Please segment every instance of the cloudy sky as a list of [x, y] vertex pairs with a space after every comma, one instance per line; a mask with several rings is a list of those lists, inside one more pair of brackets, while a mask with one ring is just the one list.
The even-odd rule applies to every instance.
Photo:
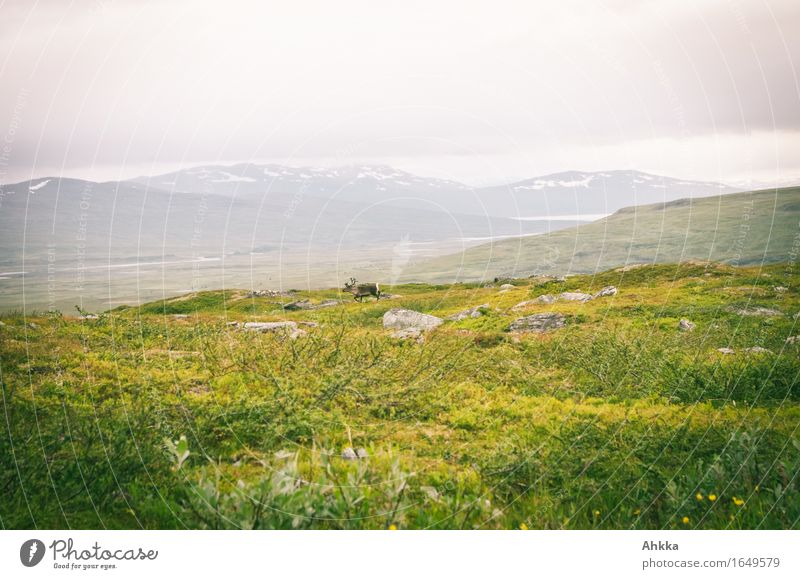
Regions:
[[687, 178], [771, 182], [800, 176], [800, 3], [796, 0], [700, 0], [673, 3], [656, 0], [425, 2], [325, 1], [263, 2], [6, 0], [0, 10], [0, 183], [56, 174], [99, 179], [117, 179], [209, 162], [269, 161], [295, 165], [389, 164], [421, 174], [452, 178], [475, 184], [503, 182], [556, 171], [632, 168]]

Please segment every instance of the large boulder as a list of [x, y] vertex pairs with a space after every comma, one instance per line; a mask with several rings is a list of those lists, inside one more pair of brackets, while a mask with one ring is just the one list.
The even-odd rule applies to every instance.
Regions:
[[398, 308], [393, 308], [386, 312], [383, 317], [383, 327], [389, 329], [401, 330], [410, 329], [416, 329], [422, 331], [432, 329], [442, 324], [443, 320], [435, 316], [430, 315], [410, 310]]
[[451, 321], [459, 321], [470, 318], [478, 318], [484, 315], [483, 310], [489, 309], [489, 304], [484, 304], [472, 307], [449, 316], [444, 319]]
[[565, 317], [561, 314], [554, 312], [547, 312], [532, 315], [520, 318], [511, 323], [508, 330], [515, 333], [530, 332], [541, 333], [565, 327]]

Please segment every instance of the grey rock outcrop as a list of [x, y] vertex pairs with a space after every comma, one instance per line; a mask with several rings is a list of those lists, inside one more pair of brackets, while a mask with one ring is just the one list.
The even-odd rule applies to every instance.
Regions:
[[416, 329], [422, 331], [433, 329], [443, 323], [443, 319], [434, 316], [410, 310], [398, 308], [393, 308], [386, 312], [383, 317], [383, 327], [389, 329], [403, 330], [408, 329]]
[[470, 318], [478, 318], [484, 315], [482, 310], [485, 310], [489, 308], [489, 304], [483, 304], [481, 305], [472, 307], [446, 317], [446, 320], [454, 321], [458, 321]]
[[558, 295], [558, 300], [569, 301], [577, 301], [584, 302], [593, 299], [592, 295], [580, 292], [565, 292]]
[[565, 327], [566, 323], [565, 317], [561, 314], [553, 312], [546, 312], [523, 317], [516, 320], [510, 324], [508, 331], [516, 333], [522, 333], [526, 332], [541, 333]]
[[612, 296], [617, 295], [618, 289], [614, 286], [606, 286], [598, 292], [594, 294], [593, 298], [608, 297]]

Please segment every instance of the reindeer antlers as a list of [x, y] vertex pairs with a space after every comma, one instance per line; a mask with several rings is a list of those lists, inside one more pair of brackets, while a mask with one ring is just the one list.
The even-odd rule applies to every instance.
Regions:
[[355, 277], [351, 277], [349, 281], [350, 282], [345, 282], [345, 288], [348, 288], [353, 287], [356, 285], [357, 281]]

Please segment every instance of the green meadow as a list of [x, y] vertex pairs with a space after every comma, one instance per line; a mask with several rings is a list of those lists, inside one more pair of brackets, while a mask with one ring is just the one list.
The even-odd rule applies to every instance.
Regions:
[[[491, 286], [410, 284], [387, 288], [394, 298], [358, 303], [336, 290], [304, 291], [288, 297], [249, 297], [241, 290], [205, 292], [82, 318], [76, 311], [27, 316], [8, 312], [0, 318], [0, 380], [2, 387], [0, 442], [0, 524], [3, 528], [420, 529], [787, 529], [800, 527], [800, 369], [798, 325], [800, 275], [793, 263], [744, 268], [714, 263], [691, 262], [616, 269], [558, 280], [542, 277], [501, 280]], [[485, 303], [481, 317], [445, 322], [418, 340], [394, 338], [382, 325], [383, 313], [401, 307], [442, 317]], [[567, 326], [544, 333], [510, 333], [507, 326], [518, 317], [545, 312], [563, 313]], [[611, 284], [619, 293], [589, 301], [534, 304], [512, 311], [517, 303], [567, 291], [596, 292]], [[250, 332], [229, 322], [300, 321], [303, 335]], [[283, 306], [298, 299], [343, 301], [331, 308], [290, 311]], [[681, 318], [696, 324], [691, 332], [678, 329]], [[347, 449], [357, 449], [361, 458], [347, 458]]]

